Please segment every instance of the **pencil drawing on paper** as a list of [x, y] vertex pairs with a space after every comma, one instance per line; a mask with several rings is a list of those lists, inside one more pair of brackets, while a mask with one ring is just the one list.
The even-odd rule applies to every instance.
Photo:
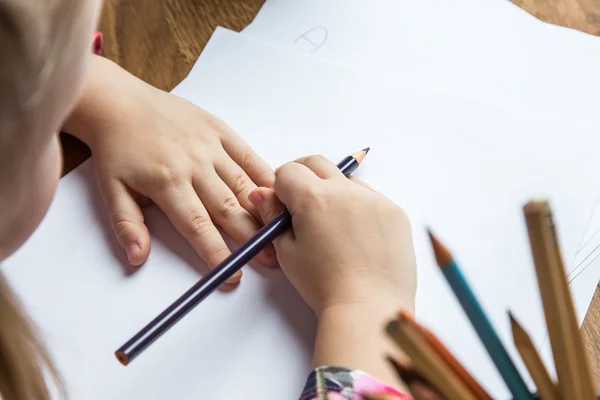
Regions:
[[600, 256], [600, 195], [596, 200], [582, 238], [581, 243], [574, 257], [573, 262], [568, 275], [569, 284], [574, 280], [588, 268], [596, 262]]
[[312, 54], [316, 53], [323, 44], [327, 41], [329, 33], [327, 28], [320, 26], [316, 26], [306, 31], [300, 35], [294, 40], [293, 44], [298, 45], [301, 43], [307, 43], [310, 49], [309, 53]]

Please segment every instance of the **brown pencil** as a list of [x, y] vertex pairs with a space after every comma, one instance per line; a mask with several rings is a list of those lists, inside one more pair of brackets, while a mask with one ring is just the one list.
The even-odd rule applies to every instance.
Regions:
[[428, 343], [455, 373], [459, 379], [463, 381], [477, 399], [486, 400], [493, 400], [492, 398], [478, 382], [464, 367], [445, 346], [434, 333], [414, 320], [413, 316], [403, 309], [399, 314], [400, 319], [408, 322], [416, 327], [423, 335], [423, 336]]
[[558, 377], [559, 392], [563, 399], [584, 400], [590, 400], [595, 398], [594, 389], [591, 372], [583, 345], [560, 251], [551, 211], [549, 204], [545, 201], [533, 201], [526, 204], [523, 208], [527, 225], [528, 233], [548, 330], [551, 345]]
[[362, 395], [362, 398], [366, 400], [395, 400], [397, 397], [395, 395], [383, 394], [369, 394], [365, 395]]
[[366, 400], [395, 400], [397, 397], [395, 395], [381, 394], [365, 394], [367, 395], [362, 395], [362, 398]]
[[510, 312], [509, 313], [514, 343], [536, 386], [540, 396], [541, 400], [559, 400], [558, 388], [552, 380], [547, 370], [530, 337], [527, 333]]
[[411, 362], [401, 362], [389, 356], [386, 358], [397, 374], [400, 379], [405, 383], [413, 396], [414, 400], [443, 400], [442, 396], [440, 395], [414, 367]]
[[446, 364], [441, 358], [430, 346], [419, 331], [412, 325], [402, 321], [391, 321], [387, 326], [387, 332], [395, 341], [407, 354], [410, 358], [416, 370], [447, 400], [478, 400], [466, 386]]

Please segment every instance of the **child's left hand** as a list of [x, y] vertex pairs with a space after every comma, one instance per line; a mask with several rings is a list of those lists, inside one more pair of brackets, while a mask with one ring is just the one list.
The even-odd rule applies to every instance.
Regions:
[[[274, 180], [274, 171], [231, 128], [214, 116], [183, 99], [152, 87], [105, 59], [94, 57], [91, 72], [83, 95], [66, 124], [65, 130], [77, 136], [91, 147], [96, 175], [115, 235], [125, 250], [131, 265], [137, 267], [147, 259], [150, 249], [150, 238], [140, 206], [153, 202], [161, 208], [178, 230], [212, 269], [231, 253], [217, 228], [219, 226], [238, 243], [246, 242], [260, 227], [258, 213], [248, 199], [248, 194], [258, 186], [272, 187]], [[276, 260], [273, 248], [269, 248], [256, 258], [263, 264], [275, 266]], [[237, 282], [242, 274], [232, 277], [231, 282]]]

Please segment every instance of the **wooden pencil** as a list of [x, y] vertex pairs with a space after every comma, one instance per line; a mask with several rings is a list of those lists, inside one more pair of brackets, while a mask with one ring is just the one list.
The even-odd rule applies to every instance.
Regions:
[[493, 400], [492, 398], [479, 383], [464, 367], [445, 346], [434, 333], [414, 320], [413, 316], [403, 309], [399, 314], [399, 318], [413, 324], [423, 335], [423, 336], [428, 343], [455, 373], [459, 379], [461, 379], [477, 399], [486, 400]]
[[530, 337], [527, 333], [510, 312], [509, 315], [514, 343], [536, 386], [541, 400], [559, 400], [559, 396], [557, 387], [551, 378], [547, 370]]
[[573, 302], [569, 290], [567, 278], [559, 248], [557, 236], [549, 204], [545, 201], [533, 201], [526, 204], [523, 209], [525, 216], [533, 258], [545, 315], [547, 327], [556, 367], [560, 395], [563, 399], [582, 400], [590, 400], [595, 398], [593, 381], [587, 357], [580, 334]]
[[418, 330], [413, 326], [402, 321], [391, 321], [386, 328], [387, 332], [394, 340], [407, 354], [410, 358], [417, 371], [447, 400], [477, 400], [466, 386], [446, 364], [436, 352], [431, 348]]
[[532, 396], [497, 334], [463, 275], [448, 249], [429, 231], [430, 238], [437, 262], [444, 275], [478, 335], [507, 386], [515, 399], [534, 399]]
[[445, 400], [437, 391], [419, 380], [415, 380], [410, 382], [410, 390], [414, 400]]
[[366, 400], [394, 400], [397, 398], [395, 395], [379, 394], [368, 394], [366, 395], [362, 395], [362, 399], [363, 398]]
[[389, 356], [386, 358], [399, 377], [408, 387], [414, 399], [415, 400], [444, 400], [441, 396], [414, 367], [411, 362], [401, 362]]

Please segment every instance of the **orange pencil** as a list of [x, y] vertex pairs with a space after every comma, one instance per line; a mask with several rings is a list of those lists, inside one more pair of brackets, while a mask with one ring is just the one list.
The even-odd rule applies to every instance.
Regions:
[[417, 322], [410, 313], [402, 309], [399, 313], [400, 319], [406, 321], [414, 326], [422, 333], [424, 338], [437, 353], [466, 385], [478, 399], [485, 400], [494, 400], [478, 382], [451, 353], [433, 332], [428, 329]]

